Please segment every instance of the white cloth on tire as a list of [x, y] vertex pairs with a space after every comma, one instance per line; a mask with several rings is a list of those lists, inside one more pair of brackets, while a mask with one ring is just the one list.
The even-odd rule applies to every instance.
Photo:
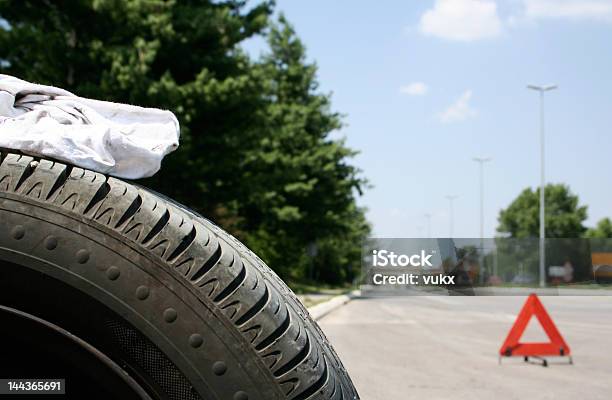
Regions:
[[8, 75], [0, 74], [0, 147], [19, 150], [31, 155], [47, 156], [102, 173], [130, 179], [134, 179], [152, 176], [159, 170], [163, 157], [177, 148], [179, 140], [179, 124], [174, 114], [168, 111], [82, 98], [60, 88], [30, 83]]

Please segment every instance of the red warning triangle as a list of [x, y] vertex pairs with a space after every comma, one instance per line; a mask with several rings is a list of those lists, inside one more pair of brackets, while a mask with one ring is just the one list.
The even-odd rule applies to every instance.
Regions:
[[[531, 294], [527, 299], [508, 335], [500, 349], [500, 355], [505, 356], [570, 356], [570, 348], [566, 343], [539, 299], [536, 294]], [[529, 321], [533, 315], [535, 315], [549, 338], [551, 342], [545, 343], [520, 343], [519, 341], [525, 330]]]

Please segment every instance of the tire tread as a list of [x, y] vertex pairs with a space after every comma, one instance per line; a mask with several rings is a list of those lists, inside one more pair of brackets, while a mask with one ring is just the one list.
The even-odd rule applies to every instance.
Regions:
[[338, 357], [320, 329], [297, 298], [275, 273], [240, 242], [208, 220], [167, 199], [162, 198], [147, 189], [91, 171], [54, 161], [3, 151], [0, 157], [0, 190], [27, 196], [39, 202], [55, 206], [110, 229], [148, 253], [199, 291], [236, 329], [252, 349], [254, 355], [285, 392], [288, 400], [326, 399], [358, 399], [357, 393]]

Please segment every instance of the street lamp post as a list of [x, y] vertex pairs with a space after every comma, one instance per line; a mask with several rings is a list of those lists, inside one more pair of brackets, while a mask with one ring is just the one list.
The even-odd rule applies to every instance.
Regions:
[[540, 237], [539, 243], [540, 257], [539, 261], [540, 287], [546, 287], [545, 256], [545, 139], [544, 116], [544, 93], [556, 89], [556, 85], [539, 86], [533, 85], [528, 85], [527, 88], [539, 92], [540, 102], [540, 141], [541, 163], [540, 205]]
[[485, 254], [484, 245], [484, 163], [491, 161], [491, 158], [485, 157], [474, 157], [473, 160], [479, 163], [479, 169], [480, 203], [480, 260], [481, 272], [479, 275], [480, 284], [484, 283], [484, 252]]
[[459, 196], [455, 195], [446, 195], [445, 198], [449, 200], [449, 212], [450, 210], [449, 219], [449, 238], [453, 238], [453, 231], [454, 225], [453, 227], [454, 222], [453, 220], [454, 218], [453, 201]]

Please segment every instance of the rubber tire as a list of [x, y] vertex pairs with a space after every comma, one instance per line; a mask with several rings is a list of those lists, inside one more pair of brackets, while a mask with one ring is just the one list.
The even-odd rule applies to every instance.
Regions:
[[[202, 399], [266, 400], [277, 399], [358, 399], [357, 393], [338, 357], [320, 329], [290, 289], [254, 254], [232, 236], [201, 216], [178, 204], [145, 188], [111, 177], [58, 162], [5, 151], [1, 153], [0, 174], [0, 258], [27, 268], [34, 268], [79, 290], [103, 303], [127, 321], [156, 346], [182, 373]], [[45, 300], [41, 298], [40, 307], [45, 307]]]

